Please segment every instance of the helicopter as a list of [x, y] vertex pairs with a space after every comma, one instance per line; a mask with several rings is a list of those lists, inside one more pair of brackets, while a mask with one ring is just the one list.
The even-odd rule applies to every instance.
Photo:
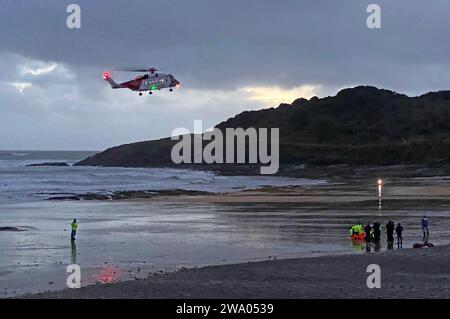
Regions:
[[142, 92], [148, 91], [150, 95], [155, 91], [168, 88], [171, 93], [174, 88], [179, 88], [181, 84], [173, 75], [167, 74], [157, 73], [158, 70], [152, 66], [152, 68], [134, 69], [131, 68], [127, 69], [117, 69], [113, 71], [132, 72], [147, 72], [144, 74], [138, 76], [132, 80], [121, 83], [116, 83], [111, 77], [110, 73], [106, 70], [103, 74], [103, 79], [109, 83], [113, 89], [127, 88], [128, 89], [139, 92], [139, 95], [142, 96]]

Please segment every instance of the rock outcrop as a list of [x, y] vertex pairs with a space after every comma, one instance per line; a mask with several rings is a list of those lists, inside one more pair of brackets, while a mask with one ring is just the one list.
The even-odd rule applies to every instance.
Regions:
[[[430, 93], [417, 97], [410, 97], [390, 91], [376, 88], [362, 86], [343, 90], [333, 97], [298, 99], [291, 104], [282, 104], [278, 107], [256, 111], [246, 111], [215, 126], [222, 130], [226, 128], [280, 128], [280, 163], [285, 166], [302, 164], [323, 165], [338, 164], [361, 165], [375, 165], [441, 163], [450, 161], [450, 91], [445, 91]], [[75, 165], [134, 167], [162, 167], [175, 166], [171, 160], [171, 150], [176, 141], [165, 139], [128, 144], [112, 148], [79, 162]], [[208, 165], [207, 169], [216, 170], [223, 170], [225, 165]], [[204, 168], [200, 165], [182, 165], [187, 168]]]

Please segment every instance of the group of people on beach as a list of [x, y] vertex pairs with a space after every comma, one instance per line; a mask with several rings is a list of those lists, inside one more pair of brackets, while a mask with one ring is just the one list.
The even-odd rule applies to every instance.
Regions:
[[[403, 226], [399, 223], [395, 226], [394, 222], [390, 220], [386, 225], [387, 242], [394, 242], [394, 230], [397, 236], [397, 242], [400, 247], [403, 241]], [[379, 223], [375, 223], [371, 226], [369, 222], [364, 228], [365, 238], [366, 242], [373, 242], [378, 243], [381, 239], [381, 226]]]
[[[359, 225], [355, 225], [351, 227], [350, 231], [353, 239], [364, 239], [366, 243], [370, 248], [370, 243], [372, 242], [376, 244], [379, 244], [381, 240], [381, 227], [380, 223], [376, 222], [371, 226], [369, 222], [366, 226]], [[386, 231], [388, 246], [393, 247], [394, 239], [394, 232], [396, 233], [397, 239], [397, 244], [398, 248], [402, 248], [403, 242], [403, 226], [398, 222], [396, 226], [393, 221], [389, 220], [385, 227], [386, 227]], [[429, 222], [428, 217], [424, 215], [421, 220], [421, 226], [423, 233], [423, 239], [424, 245], [428, 244], [429, 232]]]

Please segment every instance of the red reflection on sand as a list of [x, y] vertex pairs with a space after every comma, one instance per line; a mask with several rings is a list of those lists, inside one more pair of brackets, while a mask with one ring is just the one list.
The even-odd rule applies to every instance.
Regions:
[[96, 273], [94, 276], [97, 282], [99, 282], [103, 284], [112, 283], [118, 281], [119, 277], [119, 273], [120, 273], [118, 268], [108, 267], [104, 267], [100, 269], [99, 273]]

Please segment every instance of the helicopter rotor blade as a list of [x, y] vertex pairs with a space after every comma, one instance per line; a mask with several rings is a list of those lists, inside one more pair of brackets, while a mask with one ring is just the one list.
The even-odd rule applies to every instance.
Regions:
[[161, 69], [154, 68], [156, 67], [152, 67], [150, 68], [118, 68], [114, 69], [114, 71], [129, 72], [152, 72], [152, 73], [157, 71]]

